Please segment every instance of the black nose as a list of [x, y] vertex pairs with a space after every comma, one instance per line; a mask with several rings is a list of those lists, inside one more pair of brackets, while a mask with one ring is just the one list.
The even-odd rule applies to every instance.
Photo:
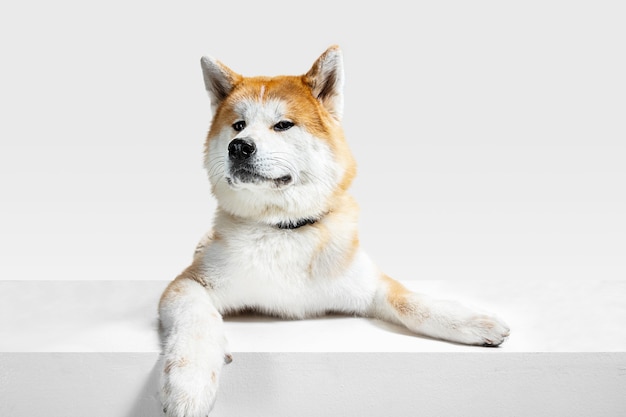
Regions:
[[229, 159], [237, 161], [243, 161], [251, 157], [256, 151], [256, 147], [253, 141], [245, 139], [235, 139], [230, 142], [228, 147], [229, 155]]

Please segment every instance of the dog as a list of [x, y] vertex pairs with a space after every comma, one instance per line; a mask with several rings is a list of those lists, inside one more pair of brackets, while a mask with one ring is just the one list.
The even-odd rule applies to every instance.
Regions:
[[342, 126], [344, 72], [341, 49], [335, 45], [328, 48], [303, 76], [243, 77], [212, 57], [202, 57], [201, 66], [213, 116], [205, 144], [204, 164], [213, 193], [218, 203], [212, 230], [198, 244], [191, 264], [167, 286], [159, 302], [160, 333], [163, 341], [163, 367], [161, 377], [161, 401], [168, 417], [206, 417], [213, 408], [222, 367], [232, 359], [224, 332], [223, 315], [249, 310], [290, 319], [302, 319], [332, 313], [343, 313], [382, 320], [404, 326], [416, 334], [467, 345], [498, 346], [509, 336], [509, 327], [496, 316], [475, 311], [455, 301], [436, 300], [410, 291], [400, 283], [381, 272], [359, 245], [358, 224], [358, 206], [348, 190], [356, 173], [356, 164], [345, 139]]

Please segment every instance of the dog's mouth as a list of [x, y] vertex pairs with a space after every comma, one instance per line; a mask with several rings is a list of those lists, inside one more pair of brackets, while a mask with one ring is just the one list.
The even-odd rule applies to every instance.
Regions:
[[265, 176], [248, 167], [240, 167], [233, 170], [230, 175], [225, 178], [227, 182], [232, 188], [240, 184], [272, 184], [277, 188], [281, 188], [291, 184], [293, 181], [292, 175], [288, 174], [277, 177], [276, 178]]

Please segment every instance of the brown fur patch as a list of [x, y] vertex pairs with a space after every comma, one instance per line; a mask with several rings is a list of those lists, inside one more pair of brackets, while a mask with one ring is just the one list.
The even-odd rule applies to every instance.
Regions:
[[206, 269], [200, 260], [199, 262], [194, 262], [182, 273], [180, 277], [181, 277], [193, 280], [199, 283], [205, 287], [209, 286], [206, 280], [208, 278]]
[[[352, 198], [340, 198], [341, 209], [336, 211], [332, 211], [327, 214], [327, 218], [332, 218], [327, 222], [321, 221], [312, 226], [318, 233], [318, 240], [317, 245], [311, 257], [308, 269], [310, 276], [313, 276], [316, 262], [326, 255], [325, 251], [337, 251], [333, 256], [333, 270], [336, 275], [340, 275], [352, 262], [356, 254], [360, 244], [356, 219], [358, 208]], [[339, 241], [333, 239], [333, 225], [341, 224], [342, 226], [348, 223], [354, 223], [354, 228], [351, 239]]]
[[181, 357], [181, 358], [173, 360], [167, 361], [164, 368], [164, 373], [169, 374], [174, 367], [178, 368], [186, 366], [188, 363], [187, 359], [183, 357]]
[[194, 253], [194, 259], [201, 256], [204, 252], [211, 244], [212, 242], [221, 240], [222, 236], [218, 233], [212, 230], [203, 236], [196, 246]]
[[427, 309], [422, 306], [416, 301], [411, 299], [411, 291], [397, 281], [383, 274], [382, 279], [387, 285], [387, 300], [394, 310], [401, 316], [410, 317], [419, 321], [422, 321], [429, 316]]
[[182, 294], [183, 290], [183, 282], [180, 277], [177, 278], [169, 283], [165, 290], [161, 296], [159, 304], [160, 309], [164, 303], [169, 302], [177, 298]]
[[353, 238], [351, 242], [351, 245], [346, 258], [346, 264], [350, 264], [356, 253], [360, 245], [360, 241], [359, 236], [357, 229], [354, 232]]
[[358, 232], [358, 230], [354, 230], [353, 235], [348, 247], [344, 250], [343, 256], [338, 263], [341, 267], [341, 272], [350, 266], [356, 254], [359, 247], [360, 243]]
[[[296, 124], [305, 127], [308, 131], [316, 136], [323, 138], [329, 137], [333, 123], [329, 115], [323, 108], [320, 102], [314, 98], [309, 87], [308, 87], [301, 76], [277, 76], [275, 77], [247, 77], [237, 84], [222, 103], [216, 112], [213, 123], [209, 132], [209, 137], [215, 136], [223, 127], [231, 125], [243, 115], [236, 114], [235, 105], [242, 101], [257, 101], [262, 103], [274, 100], [279, 100], [285, 103], [287, 111], [284, 117], [290, 119]], [[260, 91], [264, 91], [262, 97]]]
[[208, 287], [209, 285], [206, 280], [207, 276], [205, 269], [200, 261], [195, 261], [175, 279], [169, 283], [161, 296], [159, 303], [159, 308], [162, 308], [164, 302], [171, 302], [182, 296], [186, 288], [184, 288], [187, 284], [187, 280], [190, 279], [199, 283], [204, 287]]
[[319, 239], [316, 248], [311, 256], [311, 260], [308, 267], [309, 276], [312, 277], [314, 276], [314, 268], [317, 261], [318, 261], [324, 250], [330, 241], [331, 237], [329, 232], [326, 226], [322, 223], [318, 223], [313, 226], [318, 231]]

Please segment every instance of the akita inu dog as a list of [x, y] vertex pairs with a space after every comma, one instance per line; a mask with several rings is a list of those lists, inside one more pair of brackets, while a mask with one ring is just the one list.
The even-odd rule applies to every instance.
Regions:
[[300, 76], [244, 77], [209, 56], [201, 59], [204, 80], [211, 102], [213, 117], [206, 141], [204, 163], [218, 207], [212, 230], [198, 245], [191, 265], [166, 287], [160, 301], [159, 310], [164, 359], [161, 386], [162, 403], [169, 417], [206, 417], [213, 407], [222, 366], [231, 360], [221, 315], [248, 309], [291, 319], [318, 316], [330, 312], [380, 319], [405, 326], [417, 334], [464, 344], [494, 346], [501, 344], [509, 334], [508, 326], [494, 316], [477, 312], [456, 302], [436, 300], [410, 291], [380, 271], [360, 247], [357, 226], [358, 206], [347, 192], [355, 175], [355, 162], [350, 152], [341, 127], [344, 77], [341, 50], [333, 45], [321, 55], [307, 73]]

